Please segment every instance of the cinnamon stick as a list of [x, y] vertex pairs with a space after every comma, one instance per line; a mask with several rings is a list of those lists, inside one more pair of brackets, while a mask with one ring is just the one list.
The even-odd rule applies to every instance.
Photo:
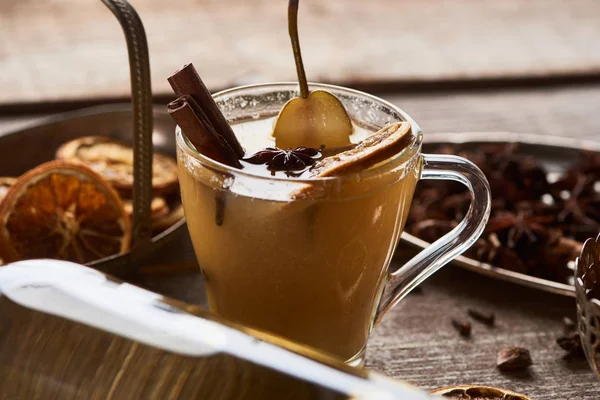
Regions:
[[197, 151], [214, 160], [236, 168], [242, 168], [238, 158], [228, 143], [210, 124], [206, 115], [203, 111], [190, 95], [180, 97], [174, 101], [168, 104], [167, 108], [169, 113], [195, 147]]
[[170, 84], [177, 96], [190, 95], [203, 110], [210, 123], [219, 134], [223, 137], [238, 159], [244, 158], [244, 151], [241, 145], [230, 126], [216, 104], [210, 93], [204, 84], [192, 63], [185, 65], [168, 78]]

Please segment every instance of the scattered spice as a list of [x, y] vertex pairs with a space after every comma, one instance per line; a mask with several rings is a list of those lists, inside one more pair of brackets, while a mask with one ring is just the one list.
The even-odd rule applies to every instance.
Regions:
[[461, 336], [466, 337], [470, 337], [471, 333], [471, 328], [472, 328], [471, 324], [467, 321], [463, 321], [456, 319], [452, 319], [452, 324], [457, 330]]
[[495, 316], [493, 313], [485, 312], [480, 310], [474, 309], [468, 309], [467, 311], [468, 313], [472, 318], [489, 326], [494, 326], [495, 322]]
[[585, 356], [580, 337], [578, 332], [574, 331], [557, 338], [556, 342], [566, 353], [563, 358], [567, 360], [585, 359]]
[[[479, 144], [475, 147], [464, 144], [431, 146], [427, 151], [445, 154], [457, 154], [471, 160], [481, 168], [490, 183], [492, 194], [492, 213], [484, 234], [467, 252], [467, 256], [501, 268], [563, 283], [570, 283], [574, 274], [567, 264], [580, 254], [582, 242], [600, 232], [600, 192], [594, 186], [600, 179], [600, 156], [592, 152], [580, 151], [580, 157], [560, 177], [551, 176], [536, 159], [521, 152], [518, 144]], [[407, 232], [427, 241], [433, 242], [456, 226], [463, 218], [471, 202], [469, 193], [463, 186], [455, 182], [435, 182], [421, 181], [418, 186], [406, 227]]]
[[500, 350], [497, 355], [497, 367], [502, 371], [522, 371], [526, 369], [532, 365], [532, 359], [529, 350], [521, 347], [511, 347]]
[[574, 321], [571, 318], [567, 317], [563, 317], [563, 321], [564, 331], [565, 334], [568, 334], [576, 330], [576, 325]]

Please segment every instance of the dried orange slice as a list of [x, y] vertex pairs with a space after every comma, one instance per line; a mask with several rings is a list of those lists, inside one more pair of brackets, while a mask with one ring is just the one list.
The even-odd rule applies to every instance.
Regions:
[[467, 385], [450, 387], [434, 390], [432, 393], [442, 396], [449, 399], [464, 400], [531, 400], [530, 398], [512, 391], [508, 390], [485, 386]]
[[182, 204], [178, 204], [167, 214], [159, 218], [153, 219], [152, 226], [154, 235], [160, 233], [169, 228], [179, 221], [184, 218], [184, 213]]
[[[84, 163], [102, 176], [108, 181], [121, 193], [130, 198], [133, 188], [133, 150], [131, 146], [111, 138], [99, 136], [90, 136], [76, 139], [62, 145], [56, 152], [56, 158], [64, 160], [76, 159]], [[153, 170], [152, 185], [154, 194], [165, 194], [174, 191], [177, 187], [177, 166], [175, 160], [167, 155], [155, 152], [153, 156]]]
[[118, 193], [99, 175], [84, 165], [65, 161], [52, 161], [41, 165], [18, 178], [0, 205], [0, 258], [7, 262], [36, 258], [50, 258], [85, 263], [128, 250], [131, 237], [130, 222]]
[[345, 174], [363, 171], [399, 153], [415, 140], [409, 122], [395, 122], [381, 129], [354, 147], [348, 150], [333, 156], [325, 158], [317, 162], [311, 170], [312, 176], [321, 177], [339, 176]]
[[[151, 217], [153, 221], [163, 217], [169, 213], [169, 207], [165, 199], [161, 197], [154, 197], [151, 202]], [[123, 201], [124, 202], [125, 210], [129, 217], [131, 218], [133, 214], [133, 200], [128, 199]]]
[[[181, 220], [184, 216], [182, 203], [176, 202], [175, 204], [169, 203], [162, 197], [154, 197], [151, 203], [152, 233], [157, 234], [162, 232]], [[126, 212], [129, 216], [131, 218], [133, 214], [133, 201], [128, 199], [129, 200], [124, 200], [125, 208]]]
[[12, 185], [16, 182], [16, 178], [6, 177], [0, 177], [0, 203], [1, 203], [4, 197], [5, 197], [9, 190]]
[[[16, 178], [6, 177], [0, 177], [0, 204], [6, 195], [16, 180]], [[3, 265], [3, 261], [4, 260], [0, 259], [0, 266]]]

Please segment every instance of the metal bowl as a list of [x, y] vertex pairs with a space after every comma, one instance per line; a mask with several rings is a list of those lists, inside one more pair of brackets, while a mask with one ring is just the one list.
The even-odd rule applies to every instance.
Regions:
[[578, 319], [578, 324], [580, 336], [586, 357], [593, 370], [600, 376], [600, 301], [597, 297], [600, 290], [600, 235], [595, 239], [588, 239], [584, 244], [580, 257], [577, 258], [575, 265], [575, 285]]
[[170, 238], [183, 227], [185, 221], [181, 220], [157, 236], [152, 237], [151, 217], [152, 185], [152, 162], [153, 142], [157, 148], [173, 155], [175, 154], [174, 134], [174, 124], [162, 110], [153, 108], [148, 47], [144, 27], [135, 9], [125, 0], [101, 0], [114, 15], [123, 30], [128, 53], [131, 85], [131, 105], [121, 105], [93, 108], [60, 115], [48, 118], [27, 128], [6, 134], [0, 140], [0, 173], [4, 175], [19, 175], [35, 166], [54, 158], [54, 153], [59, 145], [69, 140], [82, 136], [97, 135], [112, 137], [131, 142], [133, 150], [133, 187], [132, 246], [127, 253], [110, 256], [87, 264], [121, 278], [125, 278], [134, 273], [139, 263], [163, 245]]
[[[560, 173], [567, 169], [578, 157], [578, 153], [582, 150], [600, 152], [600, 143], [587, 140], [507, 132], [470, 132], [468, 133], [453, 133], [427, 134], [423, 148], [425, 153], [431, 145], [462, 144], [475, 147], [484, 143], [518, 143], [521, 152], [534, 156], [539, 161], [549, 173]], [[464, 256], [458, 256], [453, 263], [467, 269], [490, 277], [507, 281], [557, 294], [575, 297], [575, 289], [573, 285], [561, 283], [535, 277], [501, 268]], [[400, 239], [414, 249], [423, 249], [431, 244], [405, 232]]]
[[[131, 144], [133, 139], [132, 129], [133, 123], [133, 114], [130, 104], [116, 104], [83, 109], [53, 116], [40, 120], [25, 128], [0, 134], [0, 176], [18, 176], [36, 166], [54, 159], [56, 149], [65, 142], [83, 136], [98, 135], [117, 139]], [[154, 149], [176, 158], [175, 135], [175, 123], [166, 111], [165, 106], [153, 106], [153, 125], [152, 140]], [[88, 265], [114, 275], [123, 276], [131, 262], [131, 253], [124, 253], [92, 262]], [[181, 219], [169, 228], [152, 238], [149, 246], [146, 246], [144, 253], [135, 257], [144, 258], [160, 248], [179, 232], [184, 231], [185, 220]]]

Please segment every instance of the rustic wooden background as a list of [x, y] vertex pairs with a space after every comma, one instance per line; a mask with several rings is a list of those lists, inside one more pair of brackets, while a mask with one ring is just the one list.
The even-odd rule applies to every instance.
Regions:
[[[600, 37], [600, 12], [597, 0], [522, 0], [518, 1], [474, 0], [302, 0], [300, 10], [300, 32], [309, 80], [343, 83], [409, 84], [461, 80], [512, 79], [600, 74], [600, 41], [591, 39]], [[55, 101], [126, 96], [129, 92], [127, 57], [122, 33], [115, 18], [99, 1], [59, 0], [0, 1], [0, 103]], [[156, 94], [169, 93], [166, 77], [185, 62], [193, 61], [210, 87], [215, 89], [256, 82], [295, 79], [295, 71], [287, 33], [286, 16], [287, 0], [179, 0], [175, 2], [160, 0], [131, 0], [145, 24], [150, 48], [153, 84]]]
[[[300, 19], [308, 75], [314, 80], [341, 82], [379, 94], [408, 111], [421, 125], [426, 135], [433, 132], [510, 131], [600, 140], [600, 2], [593, 0], [520, 0], [511, 1], [475, 0], [329, 1], [303, 0]], [[423, 284], [423, 293], [409, 295], [375, 330], [370, 342], [367, 367], [430, 389], [443, 386], [473, 383], [509, 388], [538, 400], [600, 399], [600, 383], [583, 360], [566, 362], [554, 340], [561, 334], [561, 317], [575, 315], [574, 300], [500, 282], [448, 265]], [[70, 108], [124, 98], [129, 88], [125, 49], [116, 23], [99, 2], [26, 0], [0, 3], [0, 134], [30, 124], [38, 117]], [[194, 60], [212, 89], [257, 81], [295, 77], [285, 29], [285, 0], [178, 1], [176, 6], [157, 0], [133, 0], [147, 26], [152, 56], [153, 81], [159, 105], [168, 99], [164, 77], [183, 62]], [[167, 276], [163, 274], [141, 279], [136, 283], [159, 292], [198, 304], [205, 304], [200, 274]], [[507, 344], [529, 347], [534, 363], [528, 374], [506, 375], [495, 369], [495, 353]], [[472, 339], [462, 339], [449, 323], [452, 316], [464, 316], [467, 308], [475, 306], [495, 312], [499, 326], [490, 329], [474, 322]], [[185, 254], [181, 262], [191, 262], [192, 254]]]
[[[600, 398], [600, 382], [583, 360], [568, 362], [562, 359], [563, 351], [554, 343], [562, 330], [561, 321], [563, 316], [575, 317], [574, 300], [492, 280], [448, 265], [423, 284], [423, 293], [411, 295], [389, 314], [374, 332], [369, 345], [367, 367], [392, 377], [408, 381], [427, 389], [460, 384], [482, 384], [508, 388], [528, 395], [537, 400], [555, 400], [572, 399], [595, 400]], [[423, 126], [426, 138], [428, 132], [485, 131], [505, 131], [526, 132], [600, 140], [600, 84], [559, 85], [506, 89], [386, 94], [382, 96], [405, 108]], [[168, 275], [164, 273], [141, 279], [136, 283], [155, 291], [196, 304], [206, 304], [200, 274]], [[525, 346], [531, 350], [534, 363], [528, 374], [507, 375], [495, 369], [495, 354], [501, 348], [509, 345]], [[460, 337], [449, 322], [453, 316], [464, 316], [467, 308], [476, 306], [494, 312], [499, 324], [493, 330], [474, 322], [472, 339], [466, 340]], [[0, 116], [0, 134], [34, 122], [40, 114]], [[161, 270], [169, 272], [168, 249], [164, 261], [156, 260]], [[189, 252], [181, 255], [182, 262], [193, 263], [193, 255]]]

